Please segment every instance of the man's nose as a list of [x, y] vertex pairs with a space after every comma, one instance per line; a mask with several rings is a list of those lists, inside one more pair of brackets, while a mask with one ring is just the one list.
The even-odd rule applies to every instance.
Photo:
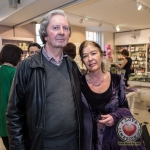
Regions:
[[59, 34], [64, 34], [64, 29], [61, 27], [59, 30]]

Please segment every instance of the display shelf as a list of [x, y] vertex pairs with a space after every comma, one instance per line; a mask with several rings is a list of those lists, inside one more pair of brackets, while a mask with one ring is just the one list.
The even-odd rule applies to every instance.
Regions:
[[129, 45], [117, 45], [115, 48], [116, 57], [116, 61], [119, 62], [123, 60], [124, 59], [121, 54], [122, 50], [125, 49], [129, 51], [130, 49]]
[[147, 65], [146, 67], [147, 64], [146, 61], [147, 54], [146, 56], [146, 44], [137, 44], [135, 45], [130, 45], [130, 56], [133, 61], [132, 62], [132, 66], [131, 66], [134, 70], [135, 74], [140, 75], [142, 74], [143, 76], [146, 72]]
[[2, 37], [2, 46], [4, 46], [6, 44], [13, 44], [19, 46], [21, 48], [23, 49], [21, 50], [27, 50], [29, 43], [34, 42], [34, 39], [33, 38], [29, 38], [15, 37]]
[[[129, 51], [129, 56], [131, 57], [132, 61], [132, 65], [131, 67], [133, 71], [134, 69], [134, 75], [145, 75], [147, 71], [147, 67], [149, 67], [149, 73], [150, 71], [150, 51], [149, 49], [149, 54], [147, 54], [147, 44], [134, 44], [130, 45], [117, 45], [115, 46], [115, 50], [116, 58], [117, 62], [123, 59], [124, 59], [122, 55], [121, 54], [122, 50], [125, 49]], [[147, 60], [147, 56], [149, 56], [149, 58], [147, 62]], [[147, 66], [148, 62], [149, 61], [149, 66]]]
[[34, 41], [34, 39], [33, 38], [29, 38], [17, 37], [2, 37], [0, 38], [2, 45], [1, 43], [1, 47], [2, 47], [7, 44], [12, 44], [16, 45], [22, 49], [23, 50], [23, 54], [22, 59], [24, 59], [27, 55], [27, 51], [29, 43], [33, 43]]
[[147, 72], [150, 72], [150, 44], [148, 44], [147, 47]]

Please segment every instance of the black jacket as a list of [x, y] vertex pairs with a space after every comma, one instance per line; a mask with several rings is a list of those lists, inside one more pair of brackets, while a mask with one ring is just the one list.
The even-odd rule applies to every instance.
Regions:
[[[43, 150], [44, 130], [45, 124], [46, 92], [45, 88], [46, 78], [46, 72], [44, 68], [42, 57], [43, 57], [41, 51], [39, 53], [20, 62], [17, 68], [16, 74], [11, 89], [8, 107], [6, 114], [8, 133], [10, 145], [10, 150]], [[68, 70], [70, 77], [73, 95], [76, 108], [77, 112], [78, 124], [78, 134], [79, 146], [79, 150], [81, 150], [81, 145], [82, 125], [81, 127], [82, 122], [81, 101], [81, 96], [80, 85], [78, 75], [78, 69], [76, 63], [68, 57], [65, 57], [66, 62]]]

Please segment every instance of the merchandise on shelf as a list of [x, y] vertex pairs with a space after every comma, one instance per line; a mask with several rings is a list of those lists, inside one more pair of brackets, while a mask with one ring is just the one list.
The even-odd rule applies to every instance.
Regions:
[[150, 44], [148, 44], [147, 49], [147, 72], [150, 72]]
[[147, 71], [150, 72], [150, 44], [135, 44], [131, 45], [117, 45], [115, 49], [116, 49], [116, 56], [117, 64], [120, 60], [121, 61], [124, 59], [122, 55], [121, 54], [121, 53], [123, 49], [127, 49], [129, 52], [129, 56], [130, 56], [132, 60], [132, 64], [131, 68], [132, 72], [135, 72], [131, 75], [143, 75], [147, 73]]
[[23, 51], [23, 53], [22, 60], [27, 57], [27, 50], [29, 43], [33, 43], [34, 41], [34, 39], [33, 38], [29, 38], [15, 37], [3, 37], [1, 38], [2, 42], [2, 46], [6, 45], [7, 44], [12, 44], [16, 45], [22, 49]]

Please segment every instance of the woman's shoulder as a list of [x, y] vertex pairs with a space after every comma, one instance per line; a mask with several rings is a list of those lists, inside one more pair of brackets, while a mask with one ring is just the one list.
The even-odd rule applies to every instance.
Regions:
[[126, 57], [126, 60], [132, 60], [131, 57]]
[[122, 76], [119, 74], [110, 72], [110, 76], [112, 77], [116, 77], [117, 78]]
[[85, 76], [86, 75], [83, 75], [80, 77], [82, 82], [85, 82], [86, 81]]
[[120, 81], [121, 77], [121, 75], [114, 73], [110, 72], [111, 79], [112, 81], [117, 80], [115, 81]]
[[1, 71], [6, 71], [7, 69], [8, 73], [10, 71], [11, 72], [16, 70], [17, 69], [13, 66], [3, 65], [1, 66], [0, 67]]

